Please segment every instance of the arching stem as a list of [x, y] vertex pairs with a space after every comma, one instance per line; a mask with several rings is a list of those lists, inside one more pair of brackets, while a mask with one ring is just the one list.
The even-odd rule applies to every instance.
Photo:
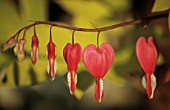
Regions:
[[156, 19], [164, 18], [165, 17], [167, 18], [169, 14], [169, 11], [170, 9], [167, 10], [159, 12], [152, 13], [152, 14], [143, 18], [135, 20], [123, 22], [116, 24], [111, 25], [98, 28], [84, 28], [72, 26], [61, 24], [56, 23], [47, 21], [31, 21], [36, 23], [33, 23], [24, 27], [17, 31], [14, 36], [16, 35], [25, 29], [29, 29], [31, 27], [35, 25], [45, 24], [47, 25], [51, 25], [56, 27], [63, 28], [71, 30], [86, 32], [97, 32], [108, 31], [116, 28], [123, 27], [125, 26], [138, 24], [146, 22], [149, 24], [152, 21]]

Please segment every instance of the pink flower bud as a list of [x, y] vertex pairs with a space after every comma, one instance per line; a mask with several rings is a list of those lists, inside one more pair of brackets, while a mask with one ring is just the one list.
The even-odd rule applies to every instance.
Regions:
[[6, 51], [7, 50], [15, 45], [15, 36], [14, 36], [10, 38], [4, 45], [2, 49], [2, 51]]
[[21, 62], [24, 58], [25, 57], [24, 48], [26, 41], [25, 39], [20, 39], [19, 42], [19, 50], [18, 57]]
[[34, 36], [32, 38], [31, 53], [31, 55], [32, 63], [35, 64], [38, 58], [38, 48], [39, 42], [38, 38], [34, 33]]
[[52, 41], [51, 39], [50, 41], [47, 45], [48, 55], [48, 62], [47, 71], [49, 75], [49, 76], [53, 82], [54, 78], [55, 79], [56, 70], [57, 66], [56, 61], [56, 56], [55, 52], [56, 46]]
[[15, 55], [18, 55], [19, 51], [19, 46], [18, 39], [16, 39], [15, 48], [14, 46], [14, 51]]

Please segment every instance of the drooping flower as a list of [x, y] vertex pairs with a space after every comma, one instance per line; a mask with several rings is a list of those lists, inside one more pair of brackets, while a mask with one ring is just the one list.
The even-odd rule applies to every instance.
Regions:
[[24, 46], [25, 46], [26, 40], [23, 38], [24, 39], [20, 39], [19, 42], [19, 47], [18, 58], [21, 62], [25, 57]]
[[51, 41], [53, 40], [50, 40], [47, 46], [48, 54], [48, 65], [47, 70], [50, 77], [52, 81], [55, 79], [56, 70], [57, 66], [56, 61], [56, 53], [55, 55], [56, 51], [55, 53], [56, 45]]
[[153, 37], [149, 37], [147, 42], [144, 37], [141, 37], [137, 40], [136, 45], [136, 55], [140, 65], [145, 74], [143, 78], [142, 79], [142, 83], [144, 87], [146, 87], [147, 94], [149, 99], [152, 99], [153, 97], [154, 92], [156, 85], [156, 76], [155, 78], [154, 73], [158, 57], [158, 53], [155, 45], [153, 41]]
[[53, 43], [52, 38], [52, 31], [51, 33], [52, 25], [50, 28], [50, 39], [48, 45], [47, 43], [48, 56], [48, 60], [47, 71], [51, 80], [53, 81], [55, 78], [56, 71], [57, 67], [56, 58], [56, 45]]
[[38, 54], [39, 42], [38, 38], [35, 31], [35, 25], [34, 28], [34, 35], [32, 37], [31, 52], [31, 59], [33, 64], [35, 64], [38, 58]]
[[3, 46], [2, 51], [4, 51], [8, 50], [8, 49], [13, 47], [15, 44], [15, 36], [11, 37]]
[[114, 59], [114, 52], [113, 48], [108, 44], [105, 43], [101, 44], [99, 48], [98, 49], [95, 45], [91, 44], [86, 47], [83, 53], [82, 58], [85, 66], [90, 73], [96, 78], [96, 82], [95, 95], [97, 101], [100, 102], [101, 102], [101, 100], [104, 94], [103, 84], [103, 80], [102, 79], [108, 71], [113, 63]]
[[15, 55], [17, 56], [19, 52], [19, 43], [17, 38], [16, 40], [14, 50]]
[[67, 43], [67, 44], [64, 49], [63, 51], [63, 55], [65, 60], [67, 64], [68, 72], [67, 76], [67, 80], [71, 95], [72, 94], [73, 94], [76, 88], [77, 78], [76, 69], [77, 71], [78, 64], [81, 58], [82, 52], [81, 46], [77, 43], [73, 45], [71, 43]]

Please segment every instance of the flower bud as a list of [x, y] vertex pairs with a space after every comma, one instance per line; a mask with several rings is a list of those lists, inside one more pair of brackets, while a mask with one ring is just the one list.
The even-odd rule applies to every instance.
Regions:
[[32, 63], [35, 64], [38, 58], [38, 49], [39, 41], [37, 36], [35, 34], [32, 38], [31, 52], [31, 55]]
[[19, 42], [19, 49], [18, 58], [21, 62], [23, 60], [25, 56], [24, 49], [24, 48], [26, 41], [25, 39], [20, 39]]
[[18, 55], [19, 51], [19, 46], [18, 39], [17, 39], [15, 44], [14, 51], [15, 55]]
[[47, 71], [51, 80], [53, 81], [55, 78], [56, 70], [57, 66], [56, 61], [56, 56], [55, 52], [56, 46], [52, 41], [51, 39], [47, 46], [48, 54], [48, 60]]
[[4, 51], [8, 50], [8, 49], [13, 47], [15, 44], [15, 36], [14, 36], [10, 38], [4, 45], [2, 49], [2, 51]]

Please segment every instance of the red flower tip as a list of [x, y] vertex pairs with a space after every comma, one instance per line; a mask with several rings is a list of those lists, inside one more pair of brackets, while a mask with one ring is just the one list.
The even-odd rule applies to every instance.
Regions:
[[97, 102], [101, 102], [102, 96], [104, 95], [103, 92], [103, 83], [102, 79], [107, 72], [110, 68], [113, 63], [114, 59], [114, 51], [113, 49], [109, 44], [103, 43], [98, 49], [95, 45], [91, 44], [86, 47], [83, 53], [82, 57], [84, 64], [87, 69], [97, 80], [96, 88], [95, 93], [96, 99], [99, 101]]
[[72, 94], [73, 94], [76, 88], [77, 78], [76, 72], [78, 65], [79, 62], [81, 58], [82, 52], [81, 46], [77, 43], [73, 45], [69, 43], [68, 42], [63, 51], [63, 55], [65, 60], [67, 64], [68, 71], [69, 71], [67, 75], [67, 80], [69, 87], [71, 95]]
[[67, 80], [70, 91], [70, 95], [71, 93], [73, 95], [76, 89], [77, 79], [77, 75], [73, 70], [72, 72], [68, 72], [67, 76]]
[[19, 42], [19, 50], [18, 57], [21, 62], [24, 58], [25, 57], [24, 48], [26, 41], [25, 39], [20, 39]]
[[145, 78], [143, 78], [142, 83], [144, 87], [146, 87], [147, 94], [150, 100], [151, 98], [152, 100], [154, 92], [156, 85], [156, 79], [154, 75], [153, 74], [155, 70], [156, 65], [158, 57], [158, 53], [155, 45], [153, 41], [153, 38], [151, 37], [148, 38], [148, 42], [147, 43], [144, 37], [140, 37], [137, 41], [136, 46], [136, 52], [137, 58], [143, 71], [145, 72]]
[[55, 51], [56, 45], [51, 41], [50, 41], [47, 46], [48, 54], [48, 60], [47, 71], [49, 75], [49, 76], [53, 82], [54, 78], [55, 80], [56, 68], [57, 70], [56, 57]]
[[4, 45], [2, 49], [3, 52], [7, 50], [15, 45], [15, 36], [14, 36], [10, 38]]
[[34, 33], [34, 36], [32, 38], [32, 42], [31, 49], [32, 47], [31, 54], [32, 63], [35, 64], [38, 58], [38, 48], [39, 42], [38, 38]]

